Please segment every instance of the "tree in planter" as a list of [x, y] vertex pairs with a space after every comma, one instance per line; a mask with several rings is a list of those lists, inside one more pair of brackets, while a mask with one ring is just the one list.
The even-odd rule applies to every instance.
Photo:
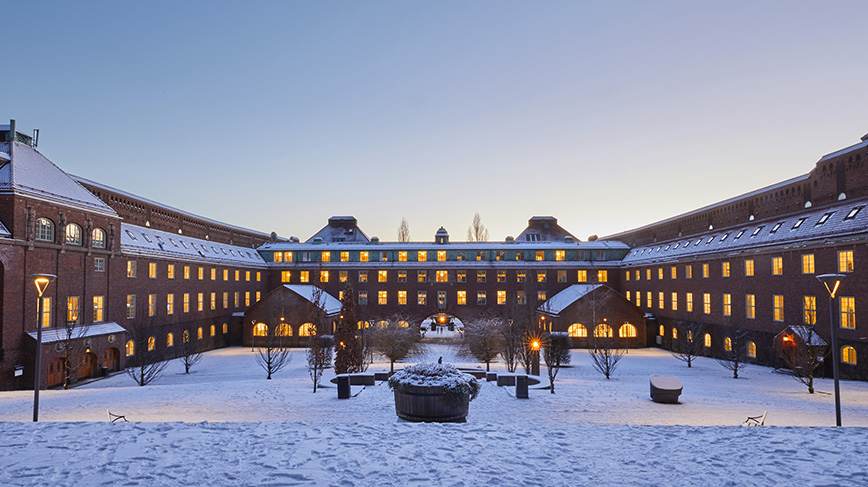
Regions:
[[745, 329], [740, 325], [736, 325], [729, 328], [729, 335], [725, 338], [723, 351], [721, 355], [717, 360], [725, 369], [733, 371], [733, 379], [738, 379], [738, 373], [745, 365], [750, 358], [748, 354], [749, 331]]
[[676, 358], [686, 363], [689, 368], [692, 367], [692, 362], [704, 352], [705, 346], [703, 338], [705, 331], [705, 326], [694, 321], [682, 321], [680, 320], [675, 322], [675, 328], [677, 331], [677, 338], [673, 340], [671, 353]]
[[492, 318], [487, 318], [470, 322], [465, 325], [463, 337], [458, 347], [458, 355], [468, 357], [473, 357], [486, 364], [486, 371], [490, 371], [490, 363], [501, 353], [503, 338], [498, 321]]
[[150, 334], [154, 327], [156, 320], [152, 319], [145, 323], [145, 321], [133, 320], [127, 323], [127, 360], [126, 373], [140, 386], [147, 385], [160, 377], [168, 364], [156, 351], [156, 338]]
[[[196, 346], [190, 338], [189, 331], [176, 325], [174, 334], [176, 357], [179, 357], [185, 369], [185, 373], [189, 374], [191, 368], [199, 362], [203, 356], [200, 348]], [[176, 342], [180, 336], [181, 343]]]
[[334, 370], [338, 374], [362, 372], [364, 360], [362, 346], [362, 340], [357, 335], [358, 323], [355, 305], [355, 298], [352, 287], [348, 286], [343, 290], [341, 302], [342, 306], [341, 313], [335, 331], [335, 352]]
[[561, 367], [570, 363], [570, 339], [567, 333], [559, 332], [552, 332], [546, 334], [542, 341], [543, 345], [543, 358], [547, 368], [548, 377], [550, 382], [550, 392], [554, 394], [554, 385], [555, 379]]
[[389, 359], [390, 363], [390, 373], [394, 373], [394, 363], [407, 357], [421, 353], [420, 333], [418, 325], [404, 325], [409, 322], [397, 316], [389, 320], [383, 320], [375, 327], [369, 329], [373, 351]]
[[796, 336], [785, 334], [782, 338], [785, 342], [790, 342], [793, 348], [791, 353], [784, 353], [783, 357], [787, 364], [794, 371], [794, 378], [806, 386], [811, 395], [815, 392], [813, 387], [815, 371], [823, 362], [828, 350], [826, 343], [816, 333], [812, 325], [790, 326]]

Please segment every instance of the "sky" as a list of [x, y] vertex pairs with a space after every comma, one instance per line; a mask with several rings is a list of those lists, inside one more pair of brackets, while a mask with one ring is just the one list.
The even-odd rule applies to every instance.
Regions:
[[463, 239], [477, 211], [494, 241], [519, 234], [533, 215], [552, 215], [577, 238], [608, 235], [647, 224], [809, 172], [822, 155], [856, 143], [868, 132], [864, 22], [868, 9], [866, 1], [729, 1], [574, 1], [306, 2], [272, 1], [25, 2], [1, 0], [4, 60], [0, 82], [0, 124], [15, 118], [20, 130], [40, 129], [39, 150], [67, 172], [206, 217], [247, 228], [305, 239], [320, 229], [331, 215], [354, 215], [367, 235], [395, 241], [401, 218], [407, 218], [413, 241], [430, 241], [442, 225], [455, 241]]

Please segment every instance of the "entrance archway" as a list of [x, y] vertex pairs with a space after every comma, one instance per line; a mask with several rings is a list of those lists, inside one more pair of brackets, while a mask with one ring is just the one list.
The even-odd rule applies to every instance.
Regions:
[[442, 312], [430, 316], [421, 321], [420, 327], [421, 331], [427, 334], [436, 334], [441, 335], [446, 332], [451, 333], [459, 333], [463, 331], [464, 327], [464, 323], [457, 317], [448, 313]]
[[120, 369], [120, 354], [118, 349], [113, 347], [107, 349], [104, 353], [104, 357], [103, 366], [107, 368], [108, 372], [116, 371]]
[[77, 373], [77, 378], [82, 379], [97, 376], [98, 367], [97, 356], [91, 352], [86, 352], [81, 358], [80, 364]]
[[56, 358], [49, 363], [49, 368], [46, 387], [53, 387], [61, 385], [63, 382], [64, 368], [64, 364], [65, 360], [62, 358]]

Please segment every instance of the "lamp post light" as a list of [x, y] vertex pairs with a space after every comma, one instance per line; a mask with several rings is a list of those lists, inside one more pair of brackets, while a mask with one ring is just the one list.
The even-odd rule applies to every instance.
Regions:
[[36, 325], [37, 331], [35, 362], [33, 422], [38, 422], [39, 390], [40, 390], [41, 368], [42, 336], [42, 325], [41, 321], [43, 312], [43, 301], [42, 297], [49, 284], [55, 280], [57, 276], [50, 274], [33, 274], [29, 276], [33, 280], [38, 292], [38, 300]]
[[830, 296], [830, 318], [831, 332], [830, 336], [832, 352], [834, 390], [836, 417], [836, 426], [841, 427], [841, 422], [840, 388], [839, 387], [839, 352], [837, 342], [837, 331], [835, 303], [836, 295], [842, 281], [846, 276], [842, 274], [825, 274], [816, 276], [819, 281], [824, 285]]
[[531, 343], [532, 354], [531, 369], [531, 374], [535, 376], [540, 376], [540, 340], [536, 337]]

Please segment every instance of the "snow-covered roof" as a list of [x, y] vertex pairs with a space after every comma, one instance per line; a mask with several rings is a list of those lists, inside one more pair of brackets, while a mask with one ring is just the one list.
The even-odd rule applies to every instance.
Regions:
[[810, 327], [803, 325], [792, 325], [787, 328], [800, 338], [802, 342], [809, 346], [826, 346], [827, 342], [821, 337]]
[[206, 240], [188, 237], [145, 227], [121, 223], [121, 251], [127, 254], [133, 254], [174, 259], [183, 259], [198, 262], [205, 262], [226, 265], [265, 266], [265, 262], [255, 249], [213, 242]]
[[806, 211], [792, 215], [753, 222], [740, 226], [651, 245], [636, 247], [623, 260], [623, 264], [641, 264], [679, 258], [690, 255], [738, 250], [781, 244], [794, 241], [802, 242], [836, 236], [868, 232], [868, 197], [859, 200], [845, 201], [835, 205]]
[[847, 153], [863, 148], [868, 147], [868, 141], [863, 138], [863, 142], [852, 145], [829, 154], [823, 156], [818, 162], [824, 162], [828, 160]]
[[[74, 339], [84, 338], [109, 334], [126, 332], [126, 330], [115, 322], [107, 322], [98, 324], [86, 325], [80, 325], [73, 330], [72, 337]], [[51, 343], [63, 341], [67, 340], [67, 332], [66, 328], [61, 327], [57, 328], [43, 329], [42, 334], [42, 343]], [[26, 333], [35, 340], [37, 339], [37, 331]]]
[[191, 218], [196, 219], [216, 225], [244, 232], [258, 235], [264, 238], [270, 238], [270, 234], [225, 223], [191, 213], [151, 200], [144, 198], [122, 190], [100, 183], [75, 175], [68, 175], [75, 180], [81, 183], [115, 193], [116, 194], [170, 211]]
[[98, 198], [35, 149], [25, 144], [16, 141], [3, 143], [0, 147], [0, 151], [8, 162], [0, 162], [0, 192], [13, 192], [101, 214], [117, 217], [117, 213], [113, 209]]
[[537, 310], [543, 313], [557, 316], [566, 308], [603, 285], [599, 284], [574, 284], [560, 291], [538, 307]]
[[[320, 308], [329, 316], [337, 314], [341, 311], [341, 305], [340, 301], [328, 293], [320, 289], [321, 293], [320, 299], [322, 302]], [[314, 294], [318, 287], [311, 285], [297, 285], [285, 284], [284, 287], [292, 291], [313, 304], [318, 304], [314, 302]]]
[[530, 242], [526, 241], [504, 242], [452, 242], [444, 244], [437, 244], [433, 242], [417, 242], [359, 243], [337, 242], [308, 243], [288, 242], [268, 242], [257, 248], [261, 251], [308, 251], [323, 250], [346, 251], [358, 250], [367, 251], [410, 250], [408, 251], [423, 250], [433, 251], [440, 250], [506, 250], [519, 248], [523, 250], [565, 249], [594, 250], [629, 250], [630, 246], [618, 241], [602, 241], [598, 240], [593, 242], [581, 241], [568, 242], [559, 241], [544, 241]]

